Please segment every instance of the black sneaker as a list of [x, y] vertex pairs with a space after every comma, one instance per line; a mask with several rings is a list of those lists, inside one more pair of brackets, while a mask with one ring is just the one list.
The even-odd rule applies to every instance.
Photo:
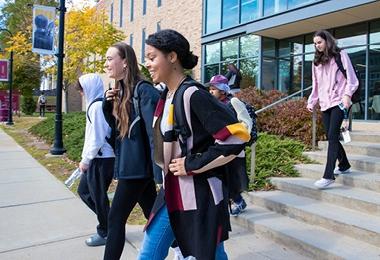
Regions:
[[106, 238], [101, 237], [99, 234], [96, 234], [94, 235], [89, 238], [85, 240], [86, 245], [89, 246], [93, 247], [98, 246], [102, 246], [106, 244]]
[[245, 208], [247, 207], [247, 205], [244, 199], [242, 199], [240, 203], [237, 203], [233, 202], [231, 206], [231, 213], [229, 213], [233, 216], [237, 216], [243, 212], [244, 212]]

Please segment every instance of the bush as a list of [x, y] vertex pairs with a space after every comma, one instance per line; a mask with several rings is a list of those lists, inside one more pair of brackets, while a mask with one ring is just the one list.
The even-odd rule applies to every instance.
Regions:
[[[265, 132], [283, 137], [290, 137], [303, 142], [304, 144], [311, 145], [312, 139], [312, 115], [306, 108], [306, 98], [299, 98], [290, 100], [276, 106], [263, 112], [258, 114], [257, 124], [259, 132]], [[250, 87], [243, 90], [237, 94], [239, 98], [254, 106], [256, 110], [264, 107], [280, 99], [286, 95], [278, 90], [265, 91], [257, 90], [256, 88]], [[321, 120], [322, 114], [318, 109], [317, 118], [317, 141], [325, 139]]]
[[35, 112], [36, 108], [36, 103], [37, 101], [31, 96], [23, 96], [22, 99], [21, 109], [23, 113], [27, 115], [31, 115]]
[[[71, 112], [73, 113], [63, 114], [63, 131], [62, 135], [64, 147], [67, 151], [68, 158], [74, 161], [79, 162], [81, 159], [81, 154], [83, 146], [84, 140], [85, 131], [86, 117], [85, 112]], [[38, 136], [47, 142], [52, 144], [54, 140], [55, 126], [55, 118], [50, 115], [47, 119], [31, 127], [29, 131], [33, 134]]]
[[[256, 161], [254, 182], [250, 182], [250, 190], [266, 190], [274, 188], [269, 181], [269, 177], [283, 177], [287, 176], [292, 177], [298, 176], [298, 172], [293, 168], [294, 164], [303, 163], [310, 163], [310, 160], [302, 154], [304, 150], [305, 145], [298, 141], [293, 140], [289, 138], [280, 138], [276, 136], [262, 133], [256, 144]], [[247, 163], [247, 170], [250, 175], [250, 148], [246, 149]]]

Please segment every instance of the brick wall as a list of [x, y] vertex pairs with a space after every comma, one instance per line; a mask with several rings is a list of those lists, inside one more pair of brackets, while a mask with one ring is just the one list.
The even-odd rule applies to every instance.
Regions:
[[[201, 76], [201, 43], [202, 21], [202, 0], [163, 0], [160, 7], [157, 6], [157, 0], [146, 0], [147, 6], [145, 15], [142, 14], [143, 10], [143, 0], [134, 0], [134, 16], [133, 21], [130, 21], [130, 6], [131, 0], [123, 0], [123, 26], [119, 28], [120, 10], [120, 0], [103, 0], [98, 4], [104, 7], [109, 16], [111, 2], [114, 6], [113, 15], [113, 23], [115, 27], [124, 31], [127, 37], [125, 40], [126, 43], [130, 43], [129, 37], [133, 33], [133, 46], [139, 63], [141, 62], [142, 40], [142, 31], [145, 27], [146, 37], [157, 31], [157, 22], [159, 22], [161, 29], [172, 29], [176, 30], [185, 36], [190, 43], [190, 47], [194, 54], [199, 57], [198, 65], [193, 70], [194, 79], [200, 80]], [[108, 80], [105, 80], [105, 84], [108, 85]]]

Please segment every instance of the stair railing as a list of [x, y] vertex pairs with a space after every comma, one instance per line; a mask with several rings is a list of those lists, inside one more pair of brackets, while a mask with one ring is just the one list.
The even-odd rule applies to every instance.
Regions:
[[[308, 87], [300, 90], [270, 104], [256, 111], [256, 115], [276, 106], [288, 100], [301, 94], [306, 91], [310, 90], [313, 87], [311, 86]], [[251, 184], [254, 180], [255, 176], [255, 169], [256, 161], [255, 163], [256, 153], [256, 143], [251, 144], [251, 155], [250, 160], [251, 158], [250, 173], [250, 180]], [[315, 150], [316, 144], [316, 122], [317, 114], [315, 109], [313, 109], [312, 118], [312, 149]]]

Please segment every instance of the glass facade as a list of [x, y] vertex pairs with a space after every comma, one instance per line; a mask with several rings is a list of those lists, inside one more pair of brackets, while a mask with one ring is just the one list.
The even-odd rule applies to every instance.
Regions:
[[322, 0], [222, 0], [205, 0], [205, 27], [204, 34], [208, 34], [216, 32], [222, 29], [230, 28], [242, 24], [253, 21], [259, 18], [276, 14], [305, 5], [317, 2]]
[[250, 86], [257, 86], [257, 82], [259, 70], [259, 37], [255, 35], [246, 35], [244, 36], [231, 38], [218, 42], [205, 45], [205, 53], [204, 76], [203, 78], [204, 82], [208, 82], [213, 75], [220, 74], [226, 74], [228, 64], [234, 64], [240, 69], [243, 79], [240, 86], [243, 88]]
[[[204, 46], [205, 50], [203, 77], [204, 82], [208, 82], [214, 74], [226, 74], [226, 68], [229, 63], [235, 64], [241, 71], [243, 77], [241, 87], [255, 86], [267, 90], [277, 89], [288, 94], [304, 89], [312, 85], [312, 64], [314, 57], [313, 33], [280, 40], [248, 34], [221, 40]], [[353, 106], [352, 110], [354, 119], [380, 120], [380, 20], [376, 20], [337, 28], [329, 29], [338, 42], [338, 46], [346, 51], [358, 73], [358, 77], [360, 81], [361, 101]], [[308, 90], [301, 95], [308, 96], [312, 91]]]

